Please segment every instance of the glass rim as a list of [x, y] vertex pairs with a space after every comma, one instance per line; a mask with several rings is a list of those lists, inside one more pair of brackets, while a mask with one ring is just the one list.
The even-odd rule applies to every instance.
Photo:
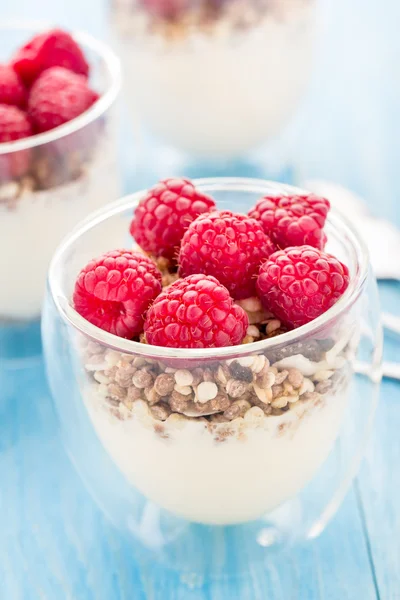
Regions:
[[[110, 83], [106, 90], [94, 104], [93, 106], [74, 119], [52, 130], [22, 139], [0, 144], [0, 155], [7, 154], [44, 145], [56, 141], [82, 129], [105, 113], [114, 102], [121, 88], [121, 70], [120, 61], [118, 57], [108, 44], [101, 41], [84, 31], [71, 31], [70, 33], [76, 42], [85, 46], [94, 52], [103, 59], [110, 76]], [[38, 32], [57, 27], [55, 23], [42, 21], [29, 21], [7, 20], [0, 23], [0, 36], [2, 31], [17, 30], [31, 32]]]
[[[349, 220], [333, 208], [328, 215], [327, 223], [337, 231], [347, 234], [355, 255], [356, 263], [356, 271], [345, 292], [335, 304], [324, 313], [312, 321], [302, 326], [279, 335], [259, 341], [227, 347], [191, 349], [154, 346], [119, 337], [97, 327], [85, 319], [71, 306], [70, 301], [65, 295], [58, 280], [57, 269], [65, 254], [76, 242], [85, 233], [110, 218], [134, 208], [137, 203], [147, 190], [141, 190], [108, 204], [90, 215], [70, 232], [59, 245], [51, 261], [48, 273], [48, 289], [56, 307], [63, 320], [95, 342], [122, 353], [135, 354], [161, 359], [206, 359], [229, 358], [256, 353], [261, 353], [283, 344], [290, 344], [321, 329], [338, 317], [356, 300], [365, 285], [369, 268], [369, 259], [367, 247]], [[194, 179], [193, 183], [205, 193], [216, 191], [252, 191], [264, 195], [274, 189], [288, 193], [305, 194], [305, 190], [294, 186], [261, 179], [237, 177], [233, 178], [217, 177]]]

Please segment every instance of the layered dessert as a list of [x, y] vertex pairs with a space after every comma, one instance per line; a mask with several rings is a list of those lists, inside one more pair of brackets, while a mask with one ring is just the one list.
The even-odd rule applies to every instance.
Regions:
[[266, 142], [280, 131], [296, 108], [309, 77], [312, 55], [315, 0], [113, 0], [112, 15], [125, 74], [126, 90], [135, 125], [142, 123], [157, 136], [172, 146], [198, 157], [209, 159], [227, 159], [236, 157]]
[[[348, 267], [324, 250], [327, 239], [323, 229], [329, 208], [328, 200], [314, 195], [272, 195], [261, 198], [247, 215], [218, 209], [212, 197], [202, 193], [188, 179], [167, 179], [147, 192], [137, 206], [129, 229], [134, 239], [134, 247], [116, 249], [94, 258], [78, 273], [71, 301], [76, 311], [93, 325], [109, 333], [109, 345], [96, 341], [95, 328], [89, 337], [78, 333], [78, 350], [84, 374], [80, 381], [82, 396], [91, 421], [101, 443], [133, 489], [166, 510], [197, 523], [226, 525], [257, 519], [296, 494], [307, 484], [327, 457], [337, 437], [346, 411], [348, 389], [357, 342], [357, 322], [350, 314], [332, 321], [320, 318], [344, 295], [351, 279]], [[118, 338], [125, 339], [124, 350], [118, 350]]]
[[[112, 124], [109, 112], [93, 116], [98, 109], [98, 103], [111, 86], [111, 75], [103, 64], [89, 63], [82, 49], [70, 34], [57, 28], [39, 34], [18, 49], [8, 63], [0, 66], [0, 245], [2, 249], [0, 261], [0, 272], [5, 285], [0, 297], [0, 323], [34, 319], [40, 315], [48, 264], [58, 243], [80, 220], [118, 194], [118, 183]], [[91, 83], [96, 79], [96, 89]]]

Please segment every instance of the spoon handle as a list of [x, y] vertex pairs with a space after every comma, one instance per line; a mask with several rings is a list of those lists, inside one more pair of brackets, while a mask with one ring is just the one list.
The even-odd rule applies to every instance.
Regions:
[[[384, 362], [382, 365], [382, 376], [385, 378], [400, 381], [400, 363], [388, 362]], [[355, 365], [355, 372], [362, 375], [371, 375], [371, 366], [367, 363], [359, 362], [357, 361]]]

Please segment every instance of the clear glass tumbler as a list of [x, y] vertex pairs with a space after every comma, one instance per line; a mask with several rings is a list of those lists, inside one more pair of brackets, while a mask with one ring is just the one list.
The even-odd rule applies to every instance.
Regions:
[[[119, 177], [116, 159], [115, 133], [116, 129], [114, 106], [120, 87], [120, 61], [109, 48], [86, 33], [75, 33], [74, 37], [83, 49], [91, 70], [90, 82], [101, 98], [87, 111], [73, 120], [51, 131], [21, 140], [0, 144], [0, 273], [2, 284], [0, 295], [0, 362], [33, 356], [40, 351], [40, 326], [39, 321], [45, 288], [46, 276], [51, 257], [62, 238], [85, 216], [119, 195]], [[18, 47], [38, 32], [51, 28], [45, 25], [20, 25], [9, 23], [0, 26], [0, 60], [6, 62]]]
[[[187, 350], [155, 347], [117, 337], [95, 327], [77, 314], [70, 303], [74, 284], [78, 271], [93, 257], [105, 251], [131, 244], [127, 234], [132, 212], [144, 192], [140, 192], [98, 211], [73, 231], [59, 247], [51, 263], [43, 321], [43, 336], [48, 375], [65, 443], [80, 474], [107, 515], [132, 541], [132, 550], [143, 559], [157, 560], [189, 576], [216, 577], [239, 572], [253, 563], [266, 561], [272, 552], [290, 552], [291, 545], [318, 536], [338, 508], [358, 468], [378, 398], [382, 346], [377, 289], [369, 268], [365, 247], [349, 223], [333, 212], [327, 222], [328, 249], [348, 265], [352, 281], [342, 298], [323, 315], [303, 327], [260, 341], [252, 341], [235, 347]], [[212, 195], [220, 206], [245, 213], [263, 194], [292, 193], [296, 188], [252, 179], [205, 179], [194, 182], [199, 189]], [[197, 401], [205, 383], [210, 397], [206, 402]], [[247, 303], [250, 321], [257, 308]], [[363, 376], [356, 374], [361, 360]]]
[[124, 71], [125, 89], [136, 135], [143, 141], [148, 133], [153, 135], [153, 146], [159, 150], [159, 162], [151, 167], [160, 171], [164, 165], [167, 170], [190, 176], [197, 173], [209, 176], [233, 171], [238, 175], [238, 165], [242, 164], [248, 174], [251, 162], [249, 153], [273, 141], [293, 116], [308, 82], [312, 63], [316, 8], [316, 0], [166, 0], [112, 0], [111, 16]]

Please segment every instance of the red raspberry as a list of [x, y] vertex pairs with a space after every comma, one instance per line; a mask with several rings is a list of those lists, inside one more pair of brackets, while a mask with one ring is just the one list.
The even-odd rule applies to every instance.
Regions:
[[346, 289], [349, 283], [349, 271], [347, 267], [334, 257], [322, 251], [309, 246], [298, 246], [275, 252], [261, 267], [257, 282], [257, 288], [258, 294], [266, 310], [270, 311], [285, 324], [295, 328], [308, 323], [325, 312], [339, 299]]
[[[18, 140], [23, 139], [32, 135], [32, 129], [26, 114], [17, 107], [4, 104], [0, 104], [0, 150], [1, 144]], [[22, 176], [28, 169], [30, 162], [30, 150], [26, 149], [8, 153], [0, 154], [0, 182], [8, 180]]]
[[178, 261], [180, 275], [185, 276], [196, 273], [202, 273], [216, 277], [228, 290], [235, 299], [242, 299], [255, 295], [255, 284], [260, 264], [276, 249], [268, 236], [264, 234], [261, 226], [257, 221], [246, 216], [228, 211], [216, 211], [197, 218], [189, 227], [183, 237]]
[[131, 223], [130, 232], [137, 243], [146, 252], [155, 256], [162, 256], [170, 260], [175, 260], [178, 252], [182, 237], [186, 229], [198, 215], [215, 209], [215, 203], [212, 198], [197, 190], [190, 180], [182, 178], [167, 178], [149, 190], [134, 211], [134, 217]]
[[36, 132], [41, 133], [55, 128], [77, 117], [85, 111], [98, 99], [98, 95], [89, 88], [85, 78], [61, 67], [54, 67], [47, 70], [36, 80], [31, 89], [28, 104], [28, 111]]
[[0, 103], [9, 105], [13, 105], [23, 109], [26, 103], [27, 92], [18, 75], [11, 66], [0, 64]]
[[4, 104], [0, 104], [0, 143], [5, 143], [29, 137], [32, 133], [32, 129], [26, 113], [14, 106]]
[[163, 291], [154, 302], [147, 314], [144, 329], [147, 342], [152, 345], [179, 348], [203, 348], [229, 346], [240, 344], [244, 339], [248, 325], [248, 317], [244, 310], [234, 303], [227, 289], [218, 282], [214, 277], [197, 274], [178, 280]]
[[149, 306], [161, 291], [161, 275], [152, 260], [140, 253], [126, 250], [115, 250], [106, 253], [98, 258], [91, 261], [81, 271], [77, 279], [73, 295], [74, 306], [79, 314], [98, 327], [121, 337], [132, 338], [142, 333], [145, 314]]
[[54, 29], [47, 32], [37, 35], [17, 51], [11, 63], [14, 69], [25, 83], [29, 87], [37, 77], [46, 69], [57, 66], [63, 67], [73, 72], [87, 76], [89, 71], [89, 67], [79, 46], [74, 40], [70, 34], [59, 29]]
[[323, 250], [326, 240], [323, 229], [330, 206], [329, 200], [312, 194], [306, 195], [276, 196], [266, 196], [258, 201], [255, 207], [249, 212], [249, 216], [258, 220], [262, 225], [266, 234], [270, 236], [273, 242], [282, 249], [291, 246], [309, 245]]

